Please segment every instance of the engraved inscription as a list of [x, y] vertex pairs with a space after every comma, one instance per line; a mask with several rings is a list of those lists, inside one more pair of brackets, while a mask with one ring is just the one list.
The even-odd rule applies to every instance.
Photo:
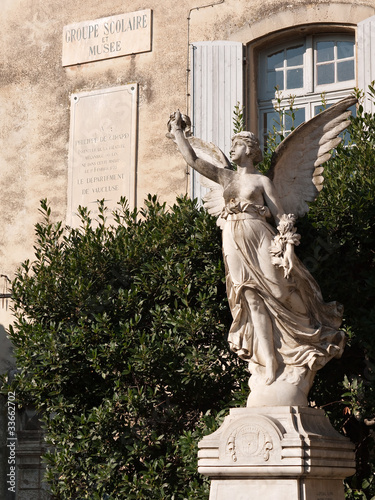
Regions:
[[77, 23], [65, 26], [63, 30], [63, 44], [62, 65], [66, 66], [132, 54], [151, 50], [151, 25], [152, 21], [150, 8], [145, 10], [109, 17], [96, 20]]
[[72, 95], [70, 151], [69, 158], [68, 224], [75, 226], [78, 222], [77, 211], [78, 205], [87, 206], [94, 217], [97, 212], [97, 199], [104, 199], [106, 205], [110, 210], [114, 209], [121, 196], [127, 196], [130, 206], [134, 206], [135, 175], [135, 164], [136, 100], [137, 86], [133, 84], [125, 86]]

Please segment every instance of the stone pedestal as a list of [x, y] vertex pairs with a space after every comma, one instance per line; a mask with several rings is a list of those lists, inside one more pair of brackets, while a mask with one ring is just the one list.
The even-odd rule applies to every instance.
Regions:
[[349, 440], [335, 431], [322, 410], [305, 407], [286, 407], [233, 408], [217, 432], [203, 438], [199, 444], [198, 465], [199, 472], [211, 478], [210, 500], [344, 500], [343, 479], [355, 473], [354, 447]]

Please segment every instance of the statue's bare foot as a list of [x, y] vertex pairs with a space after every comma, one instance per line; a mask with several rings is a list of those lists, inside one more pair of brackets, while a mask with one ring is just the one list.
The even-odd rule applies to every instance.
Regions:
[[270, 385], [271, 384], [275, 381], [276, 377], [276, 373], [278, 365], [275, 359], [271, 359], [267, 364], [265, 368], [266, 368], [266, 385]]

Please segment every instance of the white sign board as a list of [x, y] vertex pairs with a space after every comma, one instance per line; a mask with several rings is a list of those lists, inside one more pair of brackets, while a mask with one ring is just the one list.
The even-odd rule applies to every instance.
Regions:
[[131, 209], [135, 206], [136, 145], [137, 135], [137, 102], [138, 88], [136, 83], [122, 86], [75, 94], [71, 95], [71, 117], [69, 151], [68, 196], [67, 225], [75, 227], [79, 224], [77, 209], [79, 205], [89, 208], [93, 220], [97, 214], [97, 200], [104, 200], [110, 211], [116, 208], [121, 196], [126, 196]]
[[67, 25], [63, 29], [63, 38], [62, 65], [67, 66], [111, 58], [132, 54], [149, 51], [151, 50], [152, 11], [148, 9], [140, 11]]

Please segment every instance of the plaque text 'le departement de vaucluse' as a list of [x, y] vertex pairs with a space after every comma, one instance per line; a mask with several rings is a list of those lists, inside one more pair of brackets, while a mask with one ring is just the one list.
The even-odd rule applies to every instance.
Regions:
[[152, 13], [150, 9], [146, 9], [140, 11], [103, 18], [91, 21], [87, 21], [71, 24], [64, 27], [63, 32], [63, 42], [62, 65], [67, 66], [111, 58], [137, 53], [151, 51], [151, 39]]
[[105, 205], [110, 211], [116, 208], [121, 196], [125, 196], [131, 208], [135, 207], [135, 172], [136, 150], [137, 110], [137, 83], [117, 87], [77, 93], [71, 96], [71, 117], [69, 151], [68, 200], [67, 223], [72, 226], [77, 226], [81, 222], [76, 212], [79, 205], [88, 207], [94, 219], [98, 212], [97, 200], [105, 199]]

